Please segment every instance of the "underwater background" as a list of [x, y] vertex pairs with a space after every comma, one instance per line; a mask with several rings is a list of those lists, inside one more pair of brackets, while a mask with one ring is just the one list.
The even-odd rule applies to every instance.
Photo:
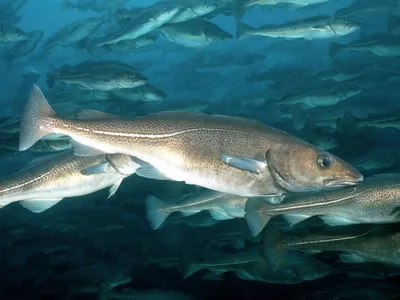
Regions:
[[[391, 0], [0, 0], [0, 261], [0, 299], [135, 299], [344, 299], [400, 299], [400, 229], [397, 224], [400, 210], [400, 1]], [[142, 149], [142, 156], [114, 148], [120, 141], [91, 139], [90, 143], [71, 129], [100, 120], [97, 127], [87, 127], [86, 132], [113, 132], [120, 119], [139, 120], [144, 116], [147, 121], [140, 132], [118, 132], [118, 136], [152, 135], [155, 140], [162, 133], [169, 137], [153, 148], [133, 142], [127, 148]], [[190, 137], [190, 143], [176, 139], [175, 134], [199, 130], [196, 124], [225, 133]], [[194, 176], [189, 161], [200, 152], [201, 180]], [[268, 140], [268, 149], [253, 149], [259, 134]], [[182, 179], [177, 167], [182, 160], [186, 163]], [[224, 166], [216, 171], [210, 162], [216, 161]], [[168, 121], [161, 126], [152, 126], [164, 118]], [[159, 150], [157, 158], [146, 159]], [[181, 146], [175, 153], [171, 144]]]

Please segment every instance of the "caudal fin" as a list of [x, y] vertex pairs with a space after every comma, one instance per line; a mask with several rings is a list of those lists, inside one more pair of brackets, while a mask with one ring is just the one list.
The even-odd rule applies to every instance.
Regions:
[[147, 197], [145, 201], [146, 205], [146, 212], [147, 218], [150, 223], [152, 228], [156, 229], [160, 228], [162, 224], [163, 224], [170, 214], [172, 212], [170, 212], [166, 210], [167, 204], [162, 200], [161, 200], [151, 195]]
[[341, 49], [341, 45], [337, 43], [333, 42], [331, 42], [329, 46], [329, 57], [331, 58], [335, 58]]
[[46, 126], [43, 126], [48, 120], [56, 118], [56, 114], [47, 101], [45, 97], [42, 92], [38, 86], [34, 85], [34, 86], [24, 110], [22, 117], [21, 122], [19, 145], [19, 150], [23, 151], [28, 149], [43, 137], [52, 133], [51, 128], [46, 128]]
[[292, 110], [292, 123], [295, 130], [298, 131], [302, 129], [306, 126], [307, 121], [307, 117], [305, 112], [301, 104], [295, 104]]
[[336, 124], [336, 129], [339, 130], [348, 131], [352, 130], [353, 131], [357, 129], [358, 129], [359, 123], [360, 120], [349, 112], [345, 112], [343, 116], [343, 117], [337, 119]]
[[281, 270], [284, 265], [288, 255], [288, 251], [284, 249], [279, 249], [279, 244], [282, 238], [280, 233], [278, 229], [272, 226], [268, 226], [264, 232], [263, 253], [265, 257], [273, 269], [276, 271]]
[[246, 215], [245, 213], [245, 218], [253, 237], [258, 236], [270, 220], [272, 216], [268, 215], [266, 207], [272, 205], [262, 199], [258, 199], [254, 198], [255, 199], [249, 199], [246, 204], [245, 209]]
[[251, 34], [254, 30], [254, 28], [244, 23], [238, 22], [237, 21], [236, 34], [236, 38], [238, 39], [242, 39], [247, 37], [251, 35]]
[[400, 22], [400, 18], [396, 16], [391, 14], [389, 17], [388, 22], [388, 33], [391, 34], [396, 34], [399, 28]]
[[232, 8], [234, 15], [235, 19], [239, 21], [240, 20], [244, 17], [245, 13], [246, 13], [245, 2], [244, 0], [233, 0], [232, 3]]
[[65, 10], [72, 10], [76, 8], [76, 7], [71, 1], [67, 0], [62, 0], [62, 8]]

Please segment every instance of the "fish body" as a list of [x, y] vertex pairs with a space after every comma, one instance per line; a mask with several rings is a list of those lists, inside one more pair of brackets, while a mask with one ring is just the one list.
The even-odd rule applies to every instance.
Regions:
[[397, 176], [389, 177], [384, 176], [366, 180], [361, 184], [356, 187], [316, 193], [296, 194], [285, 198], [284, 202], [277, 204], [271, 204], [262, 200], [254, 199], [246, 203], [246, 220], [254, 236], [260, 232], [273, 216], [282, 215], [289, 221], [292, 226], [300, 222], [313, 216], [320, 216], [327, 225], [344, 225], [348, 224], [373, 223], [381, 224], [398, 222], [400, 218], [398, 207], [400, 206], [400, 177]]
[[[24, 168], [15, 174], [1, 180], [0, 189], [0, 205], [4, 206], [13, 202], [20, 201], [23, 206], [35, 212], [41, 212], [48, 209], [66, 197], [75, 197], [89, 194], [108, 187], [113, 187], [110, 191], [110, 196], [115, 193], [123, 179], [134, 172], [136, 164], [129, 159], [129, 157], [119, 155], [113, 156], [108, 156], [104, 155], [88, 157], [78, 157], [74, 155], [72, 151], [65, 151], [60, 153], [40, 158], [31, 162], [28, 166]], [[132, 165], [132, 173], [128, 174], [124, 173], [127, 169], [123, 169], [124, 165], [119, 162], [119, 160], [129, 163], [128, 167]], [[118, 168], [118, 164], [122, 166]]]
[[4, 45], [18, 42], [27, 40], [29, 37], [28, 33], [27, 33], [20, 29], [4, 23], [5, 24], [0, 24], [0, 45]]
[[223, 30], [213, 23], [205, 20], [200, 19], [196, 20], [187, 21], [183, 23], [173, 24], [167, 24], [161, 27], [160, 30], [165, 38], [170, 41], [183, 46], [190, 48], [201, 48], [206, 47], [218, 41], [224, 40], [228, 40], [233, 38], [233, 36], [227, 32]]
[[237, 35], [238, 39], [253, 35], [275, 38], [296, 39], [302, 38], [308, 40], [319, 39], [323, 39], [347, 35], [357, 31], [361, 28], [356, 24], [348, 20], [339, 18], [332, 18], [328, 16], [318, 16], [302, 20], [300, 20], [279, 25], [267, 25], [263, 26], [258, 29], [253, 28], [243, 23], [238, 23], [237, 30]]
[[185, 199], [175, 204], [169, 204], [153, 196], [149, 196], [146, 200], [147, 216], [153, 228], [154, 229], [158, 229], [170, 214], [176, 212], [180, 212], [185, 216], [190, 216], [205, 210], [208, 210], [213, 218], [217, 220], [226, 220], [236, 218], [243, 218], [245, 213], [244, 210], [247, 199], [246, 197], [235, 196], [213, 191], [209, 191], [203, 193], [185, 196]]
[[304, 237], [300, 237], [294, 240], [284, 239], [276, 246], [280, 249], [285, 250], [293, 249], [300, 250], [334, 251], [345, 252], [338, 255], [344, 263], [354, 263], [375, 262], [393, 266], [400, 266], [400, 233], [395, 231], [393, 232], [375, 232], [370, 230], [361, 233], [351, 234], [332, 235], [326, 234], [311, 235]]
[[58, 117], [47, 102], [39, 88], [35, 86], [27, 104], [21, 124], [20, 139], [20, 150], [27, 150], [39, 139], [46, 135], [55, 133], [69, 135], [74, 141], [76, 155], [93, 155], [103, 153], [120, 153], [135, 157], [142, 166], [136, 174], [148, 178], [183, 182], [230, 194], [242, 196], [280, 195], [284, 193], [336, 188], [345, 186], [354, 185], [363, 180], [362, 174], [339, 158], [299, 139], [289, 134], [256, 121], [235, 117], [184, 112], [163, 112], [132, 118], [124, 118], [90, 110], [83, 111], [78, 120], [69, 120]]
[[166, 100], [167, 96], [164, 92], [153, 86], [149, 84], [146, 84], [139, 87], [131, 89], [115, 89], [111, 91], [112, 95], [118, 98], [128, 101], [142, 101], [146, 102], [161, 101]]
[[396, 57], [400, 56], [400, 41], [399, 37], [386, 37], [384, 38], [376, 39], [372, 40], [362, 41], [346, 44], [331, 43], [329, 47], [329, 54], [332, 59], [339, 53], [344, 50], [355, 52], [369, 52], [382, 57]]
[[179, 11], [179, 7], [174, 6], [158, 7], [158, 6], [151, 9], [143, 11], [137, 18], [133, 19], [125, 24], [119, 31], [109, 36], [102, 41], [97, 44], [98, 48], [99, 47], [109, 44], [114, 44], [124, 40], [133, 40], [150, 32], [169, 22], [170, 19]]

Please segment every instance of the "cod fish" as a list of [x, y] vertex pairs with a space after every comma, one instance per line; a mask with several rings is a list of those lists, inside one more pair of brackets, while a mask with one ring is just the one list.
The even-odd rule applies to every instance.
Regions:
[[233, 36], [219, 27], [213, 23], [205, 20], [199, 19], [188, 21], [182, 23], [174, 24], [167, 24], [161, 27], [160, 30], [164, 38], [172, 42], [183, 46], [189, 48], [203, 48], [208, 46], [216, 42], [225, 40], [229, 40], [233, 38]]
[[179, 181], [225, 193], [242, 196], [273, 196], [294, 192], [329, 189], [355, 185], [364, 179], [359, 171], [339, 158], [289, 134], [256, 121], [243, 118], [190, 112], [161, 112], [133, 118], [125, 118], [87, 109], [80, 113], [77, 120], [67, 120], [56, 115], [39, 88], [35, 85], [27, 104], [21, 121], [20, 140], [20, 151], [27, 150], [38, 140], [52, 133], [68, 135], [73, 139], [75, 155], [86, 156], [120, 153], [134, 157], [141, 166], [136, 173], [140, 176], [153, 179]]
[[2, 25], [0, 22], [0, 45], [4, 45], [17, 42], [24, 41], [29, 39], [29, 34], [18, 28], [4, 23]]
[[52, 207], [64, 198], [69, 197], [75, 197], [90, 194], [105, 188], [110, 187], [109, 197], [115, 194], [123, 179], [134, 173], [137, 166], [128, 156], [116, 154], [117, 155], [104, 155], [88, 157], [76, 157], [71, 150], [39, 158], [34, 160], [27, 166], [15, 174], [7, 178], [2, 178], [0, 185], [0, 205], [3, 206], [19, 201], [22, 206], [36, 213], [40, 213]]
[[179, 7], [173, 6], [158, 6], [144, 11], [136, 18], [128, 22], [118, 31], [110, 35], [103, 40], [98, 42], [97, 46], [100, 47], [109, 44], [114, 44], [126, 40], [133, 40], [150, 32], [169, 22], [175, 14], [179, 11]]
[[255, 246], [232, 253], [212, 253], [201, 260], [192, 259], [184, 256], [182, 259], [182, 274], [186, 278], [203, 269], [211, 271], [213, 276], [209, 276], [208, 278], [221, 280], [220, 276], [225, 273], [230, 271], [234, 272], [236, 276], [243, 280], [254, 280], [271, 283], [288, 284], [298, 283], [323, 277], [333, 272], [331, 267], [310, 257], [294, 253], [290, 256], [286, 257], [285, 265], [282, 265], [280, 270], [274, 270], [266, 258], [263, 252], [263, 247]]
[[44, 31], [40, 30], [35, 30], [37, 31], [32, 31], [27, 33], [29, 39], [21, 41], [14, 44], [13, 47], [4, 53], [4, 58], [7, 62], [7, 70], [10, 70], [11, 66], [14, 61], [20, 57], [26, 56], [33, 52], [43, 37]]
[[134, 88], [146, 84], [147, 78], [128, 65], [119, 62], [109, 61], [90, 61], [88, 62], [82, 63], [75, 66], [68, 66], [66, 65], [60, 68], [59, 72], [50, 72], [47, 76], [48, 78], [47, 83], [49, 87], [53, 87], [55, 80], [65, 83], [78, 85], [83, 88], [90, 90], [109, 91], [114, 89], [127, 88]]
[[284, 202], [279, 204], [271, 204], [265, 201], [257, 199], [253, 199], [247, 202], [245, 210], [246, 212], [245, 218], [254, 236], [258, 235], [273, 216], [282, 215], [293, 226], [302, 221], [314, 216], [319, 216], [326, 224], [331, 226], [366, 223], [394, 223], [400, 221], [399, 211], [400, 203], [400, 176], [376, 176], [355, 187], [315, 193], [298, 194], [285, 197]]
[[115, 97], [128, 101], [142, 101], [146, 102], [161, 101], [165, 100], [167, 98], [167, 94], [155, 87], [149, 84], [146, 84], [139, 87], [130, 89], [115, 89], [110, 92]]
[[385, 37], [376, 39], [357, 41], [347, 44], [331, 43], [329, 47], [329, 56], [332, 58], [336, 57], [341, 51], [346, 50], [354, 52], [369, 52], [382, 57], [396, 57], [400, 56], [400, 38], [398, 37], [388, 36], [390, 37]]
[[346, 19], [338, 18], [333, 18], [329, 16], [318, 16], [302, 20], [299, 20], [279, 25], [265, 25], [257, 29], [253, 28], [247, 24], [241, 23], [237, 23], [237, 38], [239, 39], [254, 35], [257, 36], [262, 36], [274, 38], [297, 39], [303, 38], [307, 40], [320, 39], [324, 39], [347, 35], [357, 31], [361, 28], [356, 24]]
[[217, 220], [226, 220], [236, 218], [243, 218], [245, 213], [244, 209], [246, 204], [247, 198], [238, 196], [231, 195], [213, 191], [209, 191], [199, 194], [188, 194], [179, 202], [175, 204], [170, 204], [153, 196], [146, 197], [146, 209], [147, 217], [153, 229], [158, 229], [165, 221], [171, 213], [180, 212], [185, 216], [190, 216], [205, 210], [208, 210], [213, 218]]
[[345, 84], [338, 88], [334, 88], [327, 90], [324, 88], [320, 90], [312, 91], [306, 93], [302, 93], [295, 95], [287, 95], [275, 104], [282, 105], [289, 105], [300, 104], [304, 108], [324, 107], [334, 105], [345, 100], [357, 95], [361, 93], [361, 88], [355, 85], [351, 84]]
[[293, 10], [299, 9], [310, 5], [322, 4], [327, 2], [331, 0], [235, 0], [238, 2], [237, 6], [242, 9], [247, 9], [254, 6], [269, 6], [276, 5], [285, 7], [286, 9]]
[[58, 46], [63, 47], [72, 46], [77, 43], [91, 35], [93, 31], [101, 25], [104, 21], [104, 17], [93, 17], [81, 20], [81, 19], [68, 24], [62, 27], [58, 30], [53, 35], [48, 38], [44, 46], [48, 50], [54, 48]]
[[164, 4], [165, 6], [172, 5], [179, 7], [179, 9], [175, 15], [167, 23], [179, 23], [184, 22], [195, 19], [200, 18], [215, 11], [218, 7], [217, 1], [203, 0], [193, 0], [189, 1], [185, 0], [169, 0], [165, 1], [160, 1], [155, 3], [154, 6], [159, 6]]
[[[50, 140], [40, 140], [28, 150], [34, 152], [56, 152], [66, 150], [72, 148], [71, 141], [67, 137], [66, 139]], [[19, 136], [15, 134], [8, 139], [0, 143], [0, 148], [6, 149], [12, 151], [18, 151], [19, 145]]]
[[396, 230], [377, 229], [365, 228], [360, 231], [358, 228], [355, 233], [347, 233], [355, 226], [345, 226], [345, 233], [337, 234], [327, 233], [309, 234], [295, 238], [283, 238], [275, 228], [269, 227], [265, 234], [266, 238], [264, 241], [264, 252], [269, 254], [273, 258], [268, 260], [277, 268], [286, 255], [288, 250], [317, 251], [338, 251], [343, 253], [339, 254], [340, 259], [346, 263], [357, 263], [374, 262], [392, 266], [400, 266], [400, 258], [398, 253], [400, 246], [400, 233]]

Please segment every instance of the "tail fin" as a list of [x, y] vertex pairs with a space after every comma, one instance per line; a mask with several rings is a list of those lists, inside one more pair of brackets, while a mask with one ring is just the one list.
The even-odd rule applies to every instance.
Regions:
[[194, 260], [192, 257], [186, 254], [182, 254], [180, 258], [181, 258], [180, 273], [181, 271], [181, 273], [185, 279], [189, 277], [195, 273], [202, 269], [202, 266], [197, 264], [198, 263], [193, 262]]
[[62, 0], [62, 9], [68, 10], [72, 10], [76, 8], [74, 4], [69, 0]]
[[164, 201], [150, 195], [146, 198], [145, 203], [146, 201], [146, 212], [147, 218], [150, 223], [152, 228], [154, 229], [158, 229], [165, 221], [171, 213], [172, 212], [170, 212], [164, 209], [168, 206], [167, 205]]
[[306, 114], [301, 104], [297, 104], [293, 107], [292, 112], [292, 124], [295, 130], [298, 131], [302, 129], [306, 126], [307, 118]]
[[110, 300], [111, 298], [111, 293], [112, 293], [108, 287], [102, 284], [100, 284], [97, 297], [97, 300]]
[[251, 35], [251, 34], [254, 30], [254, 28], [244, 23], [238, 22], [237, 21], [236, 34], [236, 38], [238, 39], [242, 39], [247, 37]]
[[56, 118], [56, 114], [47, 101], [45, 97], [42, 92], [38, 86], [34, 85], [28, 101], [26, 105], [22, 116], [21, 123], [19, 146], [19, 150], [22, 151], [29, 149], [30, 147], [43, 137], [47, 135], [52, 133], [51, 129], [44, 128], [46, 126], [41, 126], [45, 121], [52, 118]]
[[267, 213], [268, 210], [266, 208], [271, 204], [262, 199], [253, 198], [248, 200], [245, 207], [245, 218], [253, 237], [258, 236], [270, 220], [272, 216]]
[[263, 249], [263, 253], [265, 257], [275, 272], [280, 269], [284, 266], [284, 265], [288, 255], [288, 251], [284, 249], [279, 249], [279, 244], [282, 238], [280, 233], [277, 228], [271, 226], [267, 226], [269, 227], [265, 229], [264, 234]]
[[336, 57], [339, 52], [341, 48], [341, 45], [337, 43], [331, 42], [329, 46], [329, 57], [332, 58]]
[[396, 16], [391, 14], [389, 17], [388, 22], [388, 33], [390, 34], [394, 34], [398, 26], [399, 28], [400, 23], [400, 19]]
[[336, 129], [342, 130], [346, 130], [347, 131], [352, 129], [354, 130], [358, 128], [358, 125], [359, 119], [350, 113], [346, 111], [342, 118], [338, 118], [336, 124]]
[[233, 0], [232, 3], [232, 8], [235, 19], [239, 21], [240, 20], [243, 18], [246, 12], [246, 8], [244, 6], [244, 0]]
[[15, 59], [14, 53], [11, 52], [7, 54], [6, 55], [5, 59], [6, 63], [6, 72], [9, 73], [12, 67], [13, 63]]
[[85, 45], [84, 46], [83, 48], [86, 48], [87, 52], [92, 55], [93, 55], [101, 49], [104, 47], [101, 47], [97, 46], [98, 40], [85, 38], [85, 39], [80, 42]]

